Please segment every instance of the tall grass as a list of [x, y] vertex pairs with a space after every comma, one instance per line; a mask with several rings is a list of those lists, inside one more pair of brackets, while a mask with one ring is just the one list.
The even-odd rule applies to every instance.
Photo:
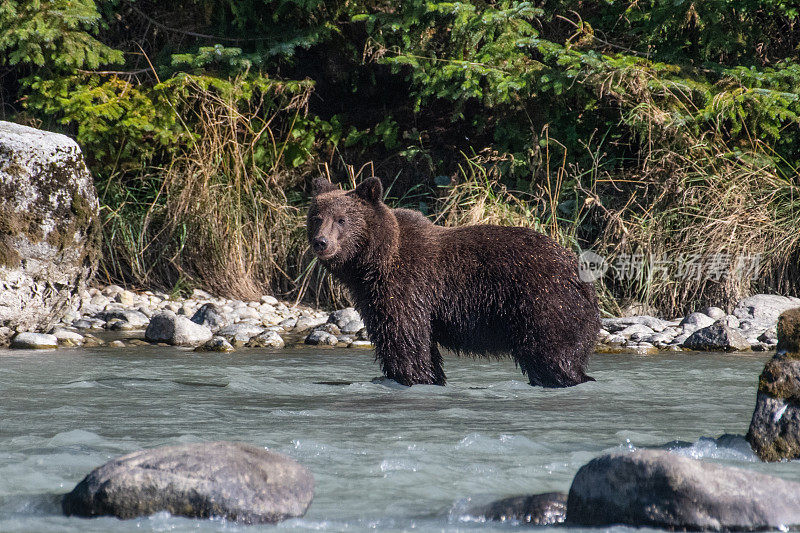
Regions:
[[[587, 169], [568, 165], [566, 149], [543, 132], [539, 168], [531, 170], [531, 181], [512, 189], [502, 171], [507, 157], [488, 150], [465, 156], [451, 184], [433, 189], [420, 185], [409, 191], [392, 191], [394, 205], [425, 201], [433, 221], [448, 226], [483, 223], [529, 227], [547, 234], [577, 252], [589, 248], [604, 256], [612, 267], [596, 285], [605, 311], [616, 314], [625, 302], [640, 302], [665, 315], [678, 315], [707, 304], [728, 307], [738, 299], [756, 291], [795, 292], [800, 288], [800, 173], [793, 163], [779, 160], [769, 146], [759, 140], [732, 145], [721, 128], [683, 128], [680, 108], [691, 102], [665, 85], [653, 89], [642, 72], [618, 73], [613, 82], [600, 80], [597, 87], [610, 93], [612, 86], [628, 85], [613, 98], [638, 100], [625, 102], [627, 127], [638, 135], [639, 157], [606, 171], [601, 145], [591, 147], [593, 163]], [[245, 298], [270, 293], [324, 305], [344, 306], [348, 297], [309, 254], [304, 232], [306, 192], [310, 175], [322, 172], [351, 186], [375, 171], [369, 163], [357, 169], [340, 161], [340, 180], [324, 165], [293, 168], [283, 158], [297, 117], [304, 113], [309, 91], [286, 96], [265, 91], [244, 99], [236, 89], [222, 92], [188, 76], [175, 109], [193, 140], [159, 167], [144, 166], [137, 176], [108, 180], [100, 190], [104, 205], [106, 251], [103, 263], [107, 280], [123, 280], [144, 287], [187, 289], [198, 286], [219, 294]], [[680, 273], [683, 260], [694, 256], [704, 270], [716, 265], [715, 276]], [[757, 256], [761, 263], [751, 277], [738, 275], [737, 260]], [[642, 263], [622, 279], [619, 268], [626, 259], [638, 258]], [[710, 265], [724, 256], [728, 263]]]
[[648, 304], [666, 315], [679, 315], [710, 304], [730, 309], [737, 300], [758, 291], [789, 293], [800, 291], [800, 232], [800, 173], [795, 163], [782, 160], [766, 142], [752, 138], [732, 140], [729, 130], [743, 125], [730, 122], [729, 114], [719, 107], [736, 103], [723, 92], [711, 103], [718, 112], [701, 123], [691, 123], [691, 117], [700, 115], [697, 100], [703, 100], [682, 86], [662, 81], [643, 69], [634, 68], [621, 71], [596, 84], [628, 111], [623, 120], [642, 147], [637, 160], [590, 185], [603, 211], [604, 230], [594, 245], [613, 264], [641, 257], [642, 268], [629, 271], [626, 279], [608, 275], [603, 282], [621, 300], [632, 300]]
[[293, 124], [285, 118], [303, 112], [309, 93], [297, 95], [278, 108], [274, 95], [264, 92], [243, 100], [234, 80], [231, 90], [221, 91], [204, 85], [201, 79], [187, 77], [176, 111], [195, 140], [183, 149], [162, 168], [148, 168], [133, 183], [159, 187], [148, 191], [136, 191], [130, 180], [110, 184], [104, 199], [106, 204], [105, 225], [107, 248], [104, 264], [108, 278], [126, 279], [142, 286], [160, 286], [168, 289], [200, 286], [215, 293], [242, 298], [252, 298], [265, 293], [288, 293], [296, 289], [297, 280], [305, 267], [304, 213], [297, 193], [293, 199], [287, 195], [301, 189], [307, 169], [288, 169], [281, 158]]

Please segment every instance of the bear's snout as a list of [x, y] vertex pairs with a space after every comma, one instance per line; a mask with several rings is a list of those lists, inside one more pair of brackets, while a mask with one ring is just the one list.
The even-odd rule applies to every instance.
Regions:
[[328, 239], [322, 236], [320, 236], [313, 239], [312, 246], [315, 253], [319, 254], [324, 252], [328, 247]]
[[324, 255], [326, 251], [330, 248], [327, 238], [323, 237], [314, 237], [314, 240], [311, 241], [311, 246], [314, 250], [314, 253], [318, 255]]

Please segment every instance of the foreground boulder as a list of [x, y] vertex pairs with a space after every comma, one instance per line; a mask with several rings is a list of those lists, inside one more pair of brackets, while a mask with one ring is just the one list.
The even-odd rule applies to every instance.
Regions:
[[775, 461], [800, 458], [800, 308], [787, 311], [781, 315], [778, 322], [778, 344], [776, 354], [766, 364], [760, 376], [756, 404], [748, 433], [746, 438], [757, 455], [764, 461]]
[[203, 518], [218, 517], [245, 523], [275, 523], [288, 518], [303, 516], [312, 501], [314, 486], [313, 477], [307, 469], [285, 456], [246, 444], [225, 442], [214, 442], [165, 447], [136, 452], [111, 461], [93, 471], [62, 499], [64, 514], [88, 517], [107, 515], [125, 519], [166, 511], [174, 515]]
[[567, 495], [559, 492], [541, 494], [517, 496], [502, 499], [481, 507], [470, 509], [467, 514], [486, 520], [504, 522], [510, 521], [539, 526], [559, 524], [565, 522], [566, 514]]
[[630, 453], [618, 453], [601, 456], [584, 465], [575, 476], [569, 493], [567, 507], [567, 523], [571, 525], [600, 526], [619, 524], [641, 527], [653, 527], [680, 530], [748, 530], [785, 528], [800, 525], [800, 484], [751, 471], [725, 467], [655, 450], [641, 450]]
[[[59, 321], [67, 310], [78, 308], [79, 293], [94, 273], [99, 255], [100, 232], [96, 192], [78, 145], [68, 137], [7, 122], [0, 121], [0, 329], [21, 331], [48, 330]], [[8, 338], [0, 338], [0, 344], [5, 343]]]

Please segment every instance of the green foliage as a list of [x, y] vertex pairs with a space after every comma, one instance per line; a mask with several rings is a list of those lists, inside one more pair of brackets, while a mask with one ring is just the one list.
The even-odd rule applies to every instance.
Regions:
[[124, 60], [121, 52], [103, 44], [90, 35], [101, 25], [100, 15], [93, 0], [4, 0], [0, 5], [0, 65], [30, 65], [63, 71], [79, 68], [93, 69], [103, 64], [120, 63]]
[[[483, 217], [541, 227], [575, 248], [593, 247], [614, 254], [648, 250], [674, 251], [695, 242], [716, 246], [742, 235], [759, 245], [773, 271], [786, 271], [787, 257], [800, 257], [800, 246], [788, 233], [797, 216], [795, 196], [800, 145], [800, 14], [795, 3], [779, 0], [651, 0], [635, 2], [567, 0], [477, 2], [268, 0], [180, 0], [159, 5], [85, 0], [9, 0], [0, 4], [0, 68], [12, 74], [0, 80], [0, 100], [14, 103], [21, 116], [72, 132], [83, 146], [104, 193], [112, 251], [147, 248], [137, 239], [154, 211], [171, 220], [176, 269], [168, 286], [204, 271], [189, 259], [193, 235], [206, 235], [210, 246], [232, 261], [226, 242], [259, 241], [248, 229], [221, 234], [192, 225], [203, 215], [167, 203], [162, 194], [209, 196], [179, 188], [203, 174], [207, 187], [251, 191], [226, 197], [228, 214], [245, 228], [266, 223], [290, 228], [305, 197], [303, 178], [319, 166], [354, 180], [354, 168], [374, 168], [392, 181], [392, 195], [439, 211], [430, 214], [456, 223]], [[693, 294], [709, 299], [737, 294], [750, 287], [685, 286], [678, 292], [649, 283], [607, 286], [617, 296], [652, 300], [672, 312]], [[715, 227], [713, 243], [699, 211], [718, 195], [737, 205], [760, 201], [769, 208], [760, 215], [777, 240], [753, 230], [754, 222], [739, 210], [719, 207], [713, 212], [727, 223]], [[128, 271], [113, 275], [146, 278], [147, 267], [125, 253]], [[312, 272], [305, 258], [285, 255], [284, 271]], [[124, 53], [127, 72], [96, 71], [106, 65], [121, 65]], [[208, 203], [208, 220], [228, 220]], [[273, 269], [259, 281], [277, 287]], [[272, 215], [285, 208], [293, 213], [283, 220]], [[309, 281], [298, 274], [289, 276], [302, 287]], [[300, 250], [299, 238], [281, 250]], [[224, 134], [211, 126], [221, 124], [232, 129]], [[220, 140], [212, 148], [205, 145], [209, 137]], [[469, 202], [487, 202], [472, 212]]]

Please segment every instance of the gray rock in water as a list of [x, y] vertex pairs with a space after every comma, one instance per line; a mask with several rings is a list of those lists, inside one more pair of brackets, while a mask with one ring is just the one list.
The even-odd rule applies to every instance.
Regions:
[[738, 302], [733, 313], [740, 321], [748, 321], [752, 324], [758, 324], [761, 329], [765, 329], [777, 323], [778, 318], [783, 312], [793, 308], [800, 307], [800, 298], [788, 297], [773, 295], [759, 294], [744, 299]]
[[709, 326], [698, 330], [691, 334], [683, 343], [684, 347], [692, 350], [701, 351], [750, 351], [751, 343], [737, 331], [729, 327], [720, 321]]
[[[757, 395], [756, 406], [753, 413], [750, 426], [746, 437], [754, 452], [764, 461], [770, 462], [774, 461], [789, 460], [800, 458], [800, 404], [796, 397], [791, 399], [776, 397], [760, 391]], [[797, 369], [793, 369], [793, 379], [797, 378]]]
[[214, 331], [226, 326], [227, 321], [222, 313], [216, 305], [212, 303], [207, 303], [200, 307], [197, 311], [191, 318], [192, 322], [205, 326]]
[[107, 515], [127, 519], [166, 511], [174, 515], [203, 518], [218, 517], [245, 523], [276, 523], [287, 518], [303, 516], [312, 501], [314, 486], [313, 476], [307, 469], [285, 456], [247, 444], [223, 442], [171, 446], [136, 452], [111, 461], [93, 471], [62, 499], [62, 507], [65, 514], [89, 517]]
[[23, 332], [16, 335], [11, 341], [11, 348], [20, 349], [39, 349], [58, 348], [58, 339], [55, 335], [29, 332]]
[[173, 345], [182, 346], [197, 346], [206, 342], [212, 338], [213, 334], [209, 328], [195, 323], [184, 316], [179, 316], [170, 311], [164, 311], [154, 316], [151, 320], [145, 332], [145, 337], [148, 341], [155, 342], [165, 342]]
[[569, 494], [567, 506], [567, 523], [571, 525], [590, 526], [624, 525], [682, 530], [745, 530], [776, 529], [800, 525], [800, 484], [751, 471], [725, 467], [655, 450], [641, 450], [628, 454], [618, 453], [601, 456], [584, 465], [575, 476]]
[[747, 437], [754, 451], [762, 460], [771, 461], [800, 458], [800, 309], [795, 309], [782, 313], [777, 326], [778, 344], [776, 354], [766, 364], [759, 378], [757, 400]]
[[[92, 179], [77, 143], [68, 137], [0, 120], [0, 326], [18, 330], [50, 330], [71, 309], [77, 309], [80, 304], [80, 293], [94, 273], [100, 251], [100, 228], [98, 216], [98, 202]], [[8, 339], [0, 338], [0, 345]]]
[[510, 497], [493, 502], [486, 506], [470, 509], [467, 514], [486, 520], [505, 522], [510, 521], [539, 526], [560, 524], [565, 521], [567, 505], [567, 495], [559, 492]]
[[322, 330], [315, 330], [308, 335], [305, 340], [305, 344], [316, 345], [328, 345], [333, 346], [337, 344], [338, 340], [336, 336], [332, 334]]

